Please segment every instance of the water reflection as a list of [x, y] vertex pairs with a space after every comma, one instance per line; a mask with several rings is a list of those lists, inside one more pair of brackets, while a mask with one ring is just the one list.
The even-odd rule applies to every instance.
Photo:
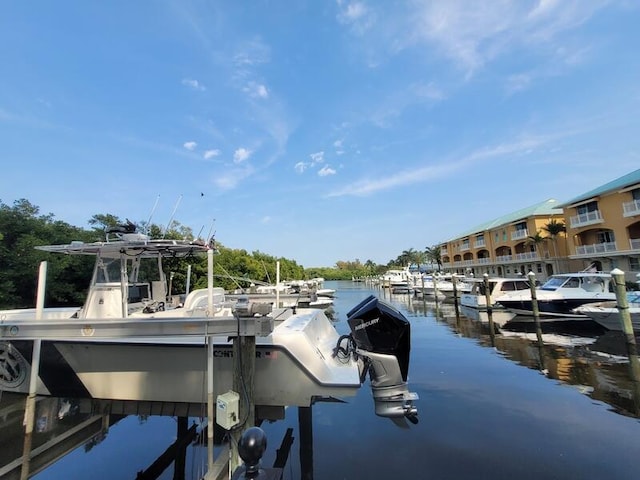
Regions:
[[[130, 470], [131, 477], [140, 480], [160, 478], [165, 471], [171, 473], [174, 480], [189, 478], [201, 478], [205, 472], [206, 446], [206, 425], [201, 416], [201, 406], [183, 404], [151, 402], [76, 400], [48, 397], [38, 397], [35, 406], [35, 425], [31, 443], [22, 442], [25, 432], [24, 417], [30, 401], [25, 394], [5, 393], [0, 397], [0, 478], [6, 480], [31, 478], [80, 447], [86, 454], [107, 439], [111, 428], [126, 418], [137, 417], [137, 423], [143, 423], [152, 418], [163, 418], [175, 423], [173, 441], [165, 445], [166, 449], [141, 469]], [[298, 425], [300, 478], [313, 479], [313, 444], [312, 407], [298, 407], [297, 412]], [[280, 442], [280, 438], [270, 438], [270, 447], [273, 451], [273, 467], [283, 469], [288, 463], [294, 438], [294, 428], [288, 428]], [[224, 430], [216, 426], [214, 440], [217, 455], [224, 462], [229, 440]], [[199, 463], [196, 474], [193, 470], [194, 461]], [[106, 478], [118, 477], [117, 473], [111, 473]], [[124, 442], [136, 441], [125, 437]]]
[[415, 315], [432, 315], [436, 320], [446, 323], [453, 331], [462, 336], [475, 339], [482, 345], [496, 348], [504, 357], [529, 368], [539, 370], [548, 377], [574, 387], [595, 400], [607, 403], [614, 412], [640, 418], [640, 362], [636, 351], [628, 345], [622, 332], [609, 331], [594, 323], [582, 320], [548, 323], [542, 324], [541, 332], [537, 335], [535, 324], [529, 319], [522, 319], [507, 311], [493, 310], [494, 325], [492, 329], [485, 312], [457, 307], [451, 302], [446, 303], [398, 297], [393, 299]]
[[83, 444], [85, 451], [89, 451], [103, 440], [108, 428], [122, 417], [105, 415], [96, 411], [81, 412], [78, 403], [67, 399], [49, 398], [37, 398], [35, 404], [35, 424], [30, 442], [23, 442], [25, 427], [23, 423], [25, 417], [26, 395], [5, 393], [1, 396], [0, 409], [0, 477], [6, 479], [27, 478], [45, 468], [57, 459]]

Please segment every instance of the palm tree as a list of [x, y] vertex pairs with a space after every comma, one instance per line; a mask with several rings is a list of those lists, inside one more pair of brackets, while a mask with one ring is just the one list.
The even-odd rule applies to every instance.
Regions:
[[557, 270], [558, 261], [557, 246], [557, 237], [562, 233], [566, 233], [566, 226], [564, 222], [560, 222], [555, 219], [551, 219], [547, 224], [541, 228], [550, 236], [548, 236], [552, 241], [553, 246], [554, 250], [554, 255], [556, 266], [556, 272]]
[[540, 232], [541, 231], [537, 231], [535, 234], [527, 237], [526, 244], [532, 246], [537, 253], [540, 254], [540, 246], [544, 244], [546, 242], [547, 238], [548, 237], [543, 237]]
[[425, 248], [425, 253], [428, 260], [432, 263], [436, 263], [438, 267], [438, 272], [442, 271], [441, 270], [442, 260], [441, 247], [439, 244], [434, 246]]

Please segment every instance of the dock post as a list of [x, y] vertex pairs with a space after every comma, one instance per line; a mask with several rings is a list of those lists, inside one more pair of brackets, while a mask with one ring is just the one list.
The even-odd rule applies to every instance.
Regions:
[[491, 293], [489, 287], [489, 276], [486, 272], [483, 276], [483, 282], [485, 294], [486, 307], [487, 309], [488, 316], [491, 316], [492, 310], [492, 304]]
[[[23, 422], [25, 430], [21, 471], [21, 480], [29, 478], [31, 450], [35, 420], [37, 381], [39, 377], [39, 368], [41, 352], [41, 340], [37, 339], [33, 341], [33, 346], [30, 375], [29, 391], [25, 406], [25, 414]], [[41, 320], [43, 314], [45, 295], [47, 268], [47, 261], [42, 261], [39, 267], [39, 271], [36, 302], [36, 320]]]
[[487, 309], [487, 313], [490, 335], [492, 346], [495, 346], [495, 325], [493, 320], [492, 311], [493, 311], [491, 293], [490, 289], [489, 276], [487, 272], [483, 276], [483, 281], [485, 293], [485, 298]]
[[280, 262], [276, 260], [276, 308], [281, 308], [280, 301]]
[[542, 333], [540, 321], [540, 317], [537, 299], [536, 284], [535, 279], [535, 275], [531, 270], [527, 275], [529, 282], [531, 297], [532, 312], [535, 325], [536, 333], [538, 341], [541, 345], [543, 343], [542, 338]]
[[[207, 458], [208, 472], [212, 472], [214, 463], [214, 426], [215, 428], [213, 373], [213, 335], [207, 335]], [[208, 303], [207, 316], [213, 317], [213, 249], [207, 250], [207, 267], [208, 273], [207, 277], [208, 297]]]
[[610, 272], [613, 279], [617, 302], [617, 306], [619, 313], [619, 319], [628, 345], [635, 345], [635, 338], [629, 310], [625, 281], [625, 276], [623, 271], [616, 268]]

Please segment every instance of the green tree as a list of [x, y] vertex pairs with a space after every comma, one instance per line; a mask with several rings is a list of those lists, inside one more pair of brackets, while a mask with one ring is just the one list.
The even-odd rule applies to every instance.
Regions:
[[436, 245], [425, 248], [425, 254], [428, 261], [433, 264], [436, 264], [439, 272], [441, 271], [442, 263], [442, 253], [440, 245]]
[[25, 199], [19, 199], [11, 207], [0, 201], [0, 291], [0, 307], [5, 308], [14, 308], [33, 307], [36, 301], [35, 296], [37, 286], [38, 268], [41, 261], [47, 260], [48, 265], [45, 303], [50, 306], [80, 305], [85, 295], [87, 282], [91, 275], [92, 263], [87, 256], [51, 255], [35, 248], [36, 246], [68, 243], [75, 240], [90, 242], [94, 234], [54, 219], [53, 214], [39, 215], [39, 208]]
[[556, 265], [556, 273], [558, 270], [558, 260], [557, 243], [557, 239], [561, 234], [566, 233], [566, 226], [564, 222], [558, 221], [556, 219], [552, 219], [541, 228], [547, 233], [552, 242], [554, 253], [554, 261]]

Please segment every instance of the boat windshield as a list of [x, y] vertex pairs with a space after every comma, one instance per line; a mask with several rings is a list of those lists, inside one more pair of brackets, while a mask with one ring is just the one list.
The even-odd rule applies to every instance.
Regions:
[[[558, 277], [552, 276], [542, 285], [541, 290], [548, 290], [552, 291], [556, 290], [561, 287], [565, 286], [566, 288], [570, 288], [572, 285], [572, 283], [575, 283], [574, 287], [577, 287], [579, 283], [576, 278], [572, 277]], [[574, 280], [576, 282], [569, 282]]]

